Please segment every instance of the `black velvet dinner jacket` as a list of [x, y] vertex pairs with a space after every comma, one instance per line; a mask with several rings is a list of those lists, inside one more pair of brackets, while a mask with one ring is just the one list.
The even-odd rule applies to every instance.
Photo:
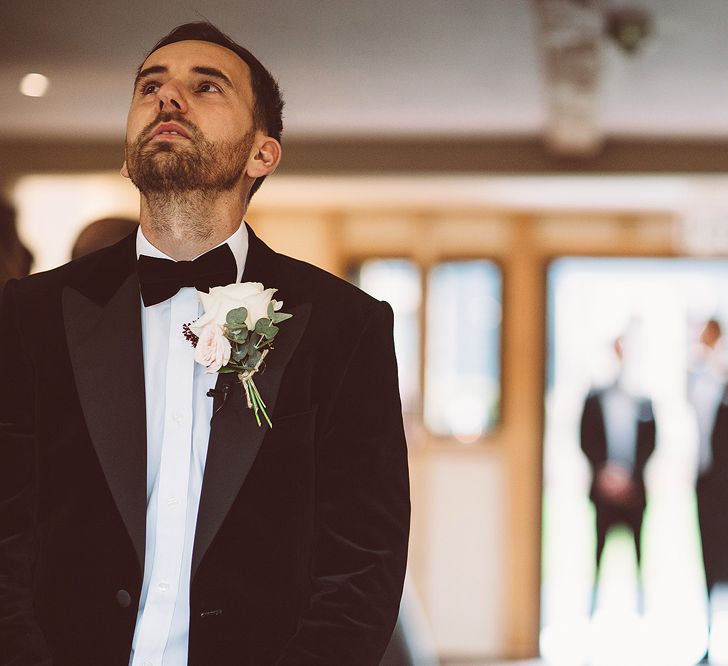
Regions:
[[[243, 279], [278, 288], [276, 297], [294, 317], [283, 323], [257, 383], [274, 427], [258, 427], [234, 376], [221, 374], [217, 384], [230, 383], [229, 396], [212, 423], [194, 546], [191, 576], [189, 666], [293, 665], [376, 666], [395, 624], [405, 567], [409, 522], [408, 474], [389, 306], [315, 267], [273, 252], [249, 230], [249, 248]], [[146, 511], [146, 424], [139, 288], [136, 273], [135, 234], [117, 244], [52, 271], [7, 283], [0, 315], [0, 665], [127, 666], [142, 582]]]
[[[604, 415], [601, 403], [604, 390], [592, 390], [586, 399], [582, 414], [580, 430], [581, 447], [590, 463], [592, 475], [590, 498], [595, 503], [604, 502], [596, 493], [595, 487], [597, 473], [608, 461], [608, 453]], [[635, 507], [643, 511], [646, 504], [646, 493], [644, 479], [644, 470], [647, 462], [655, 449], [656, 427], [651, 401], [647, 399], [640, 399], [638, 409], [638, 419], [635, 425], [636, 431], [636, 446], [633, 476], [637, 493]]]

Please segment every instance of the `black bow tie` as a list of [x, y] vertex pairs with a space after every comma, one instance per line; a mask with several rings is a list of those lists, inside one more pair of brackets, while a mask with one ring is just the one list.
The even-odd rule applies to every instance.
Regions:
[[159, 303], [172, 297], [183, 287], [194, 287], [199, 291], [208, 291], [212, 287], [234, 283], [237, 279], [237, 265], [232, 251], [226, 243], [191, 261], [176, 261], [143, 255], [139, 256], [137, 269], [143, 303], [147, 307]]

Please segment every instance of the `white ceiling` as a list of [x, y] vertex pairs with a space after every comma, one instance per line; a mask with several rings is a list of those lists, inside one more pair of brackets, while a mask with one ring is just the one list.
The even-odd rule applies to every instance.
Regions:
[[[134, 71], [148, 48], [174, 25], [205, 16], [259, 56], [280, 81], [286, 100], [286, 136], [464, 136], [533, 135], [541, 132], [546, 118], [536, 10], [531, 0], [175, 0], [0, 0], [0, 138], [20, 137], [121, 138]], [[599, 118], [607, 136], [728, 138], [728, 0], [625, 0], [621, 3], [652, 10], [656, 29], [643, 51], [628, 57], [606, 40], [602, 55]], [[28, 72], [41, 72], [50, 78], [50, 90], [44, 98], [26, 98], [17, 91], [20, 78]]]

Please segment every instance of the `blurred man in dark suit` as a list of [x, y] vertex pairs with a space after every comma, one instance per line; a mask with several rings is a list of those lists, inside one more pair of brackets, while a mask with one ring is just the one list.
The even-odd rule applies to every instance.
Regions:
[[17, 233], [16, 218], [16, 210], [8, 203], [0, 198], [0, 292], [8, 279], [26, 276], [30, 273], [33, 257], [29, 250], [24, 246]]
[[71, 254], [71, 259], [77, 259], [97, 250], [110, 246], [123, 239], [137, 229], [138, 221], [122, 217], [109, 217], [95, 220], [91, 222], [81, 230], [74, 243]]
[[695, 412], [698, 437], [696, 488], [697, 507], [710, 621], [710, 602], [715, 586], [720, 583], [728, 583], [728, 530], [725, 523], [725, 512], [728, 505], [728, 396], [726, 392], [727, 367], [722, 342], [722, 328], [718, 320], [710, 319], [704, 325], [689, 365], [687, 386], [689, 400]]
[[[585, 401], [581, 421], [581, 447], [589, 462], [592, 474], [590, 498], [594, 505], [596, 516], [596, 567], [595, 590], [608, 531], [616, 525], [624, 525], [632, 532], [638, 569], [641, 565], [641, 530], [646, 501], [645, 485], [643, 475], [645, 466], [655, 447], [656, 429], [651, 400], [634, 396], [624, 385], [623, 378], [624, 356], [623, 341], [620, 337], [614, 343], [614, 351], [619, 362], [620, 372], [616, 381], [606, 388], [591, 391]], [[596, 598], [596, 593], [593, 598], [592, 612]], [[639, 599], [642, 606], [640, 588]]]

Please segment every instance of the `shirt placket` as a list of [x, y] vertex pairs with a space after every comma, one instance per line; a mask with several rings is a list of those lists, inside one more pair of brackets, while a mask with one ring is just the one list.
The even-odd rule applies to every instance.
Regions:
[[161, 666], [177, 600], [184, 548], [191, 452], [194, 363], [194, 350], [182, 334], [182, 326], [198, 317], [198, 303], [194, 289], [183, 289], [171, 299], [169, 345], [164, 398], [164, 421], [157, 497], [156, 544], [147, 599], [139, 634], [138, 648], [132, 666]]

